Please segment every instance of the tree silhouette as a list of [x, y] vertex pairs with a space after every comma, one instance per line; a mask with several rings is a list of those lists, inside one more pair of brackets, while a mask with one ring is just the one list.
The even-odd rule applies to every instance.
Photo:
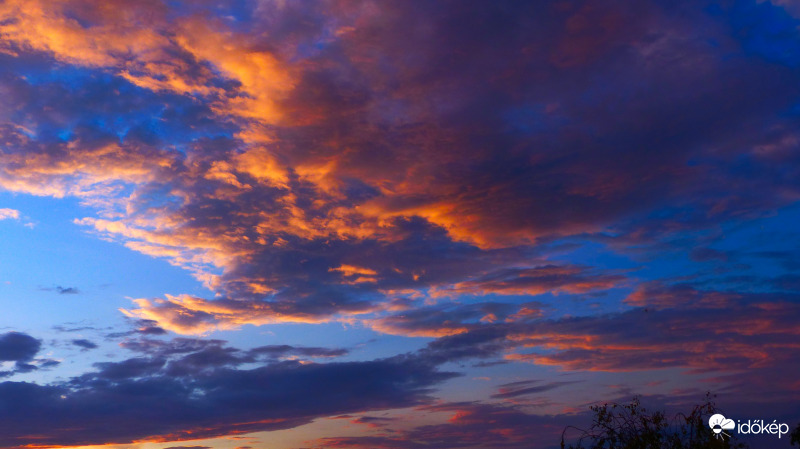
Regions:
[[[593, 424], [585, 430], [570, 426], [562, 432], [561, 449], [738, 449], [747, 447], [744, 443], [731, 441], [732, 436], [716, 435], [708, 425], [708, 418], [718, 412], [711, 395], [707, 394], [703, 403], [695, 406], [688, 415], [681, 413], [670, 419], [661, 411], [650, 412], [641, 405], [639, 397], [634, 397], [630, 404], [619, 404], [615, 403], [590, 407], [594, 413]], [[566, 433], [571, 429], [581, 433], [573, 444], [565, 444]]]

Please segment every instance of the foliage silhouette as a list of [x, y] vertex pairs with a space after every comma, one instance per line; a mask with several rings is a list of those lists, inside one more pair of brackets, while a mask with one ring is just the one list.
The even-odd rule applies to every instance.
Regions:
[[[590, 407], [594, 413], [593, 424], [585, 430], [569, 426], [562, 431], [561, 449], [744, 449], [748, 446], [741, 442], [731, 441], [732, 436], [717, 436], [708, 425], [708, 418], [718, 412], [713, 401], [713, 396], [709, 393], [702, 404], [696, 405], [688, 415], [680, 413], [669, 419], [663, 411], [650, 412], [642, 406], [639, 397], [634, 397], [630, 404], [619, 404], [615, 403]], [[565, 444], [566, 433], [571, 429], [579, 431], [580, 435], [574, 444]]]

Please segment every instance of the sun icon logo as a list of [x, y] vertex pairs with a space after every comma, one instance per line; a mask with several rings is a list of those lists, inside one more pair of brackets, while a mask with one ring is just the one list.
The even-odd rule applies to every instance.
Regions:
[[727, 419], [721, 414], [715, 414], [709, 418], [709, 425], [714, 433], [716, 438], [722, 438], [722, 434], [729, 437], [731, 436], [723, 430], [730, 430], [735, 428], [735, 424], [733, 420]]

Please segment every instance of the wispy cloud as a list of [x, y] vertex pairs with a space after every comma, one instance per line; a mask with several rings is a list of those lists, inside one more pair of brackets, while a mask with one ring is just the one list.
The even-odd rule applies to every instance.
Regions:
[[13, 219], [17, 220], [20, 216], [20, 212], [18, 210], [6, 208], [0, 208], [0, 220]]

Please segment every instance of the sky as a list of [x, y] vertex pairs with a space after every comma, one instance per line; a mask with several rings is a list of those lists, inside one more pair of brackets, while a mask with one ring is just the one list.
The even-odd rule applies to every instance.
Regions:
[[[648, 408], [684, 413], [710, 393], [727, 418], [800, 423], [800, 4], [792, 0], [409, 1], [287, 0], [0, 0], [0, 448], [229, 449], [478, 449], [557, 448], [565, 426], [588, 426], [592, 404], [626, 403], [637, 395]], [[789, 448], [788, 438], [760, 435], [744, 439], [754, 447]]]

